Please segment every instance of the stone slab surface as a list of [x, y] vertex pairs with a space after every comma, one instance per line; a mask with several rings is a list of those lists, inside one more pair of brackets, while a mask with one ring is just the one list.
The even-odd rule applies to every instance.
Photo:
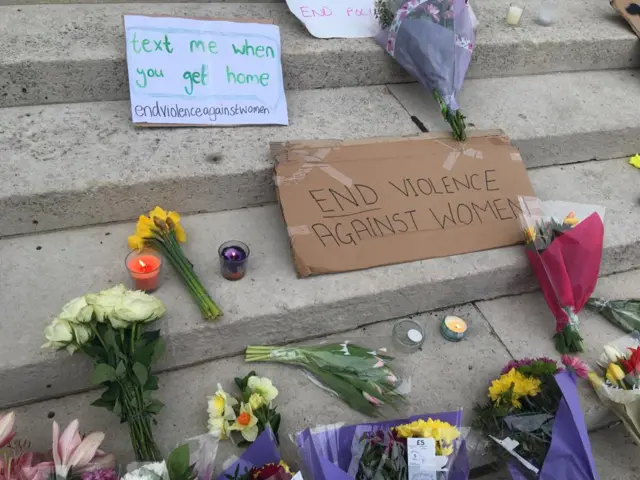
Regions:
[[[527, 356], [527, 352], [535, 351], [542, 355], [554, 356], [555, 352], [552, 339], [555, 326], [555, 322], [541, 293], [536, 292], [528, 294], [476, 303], [478, 307], [513, 356], [519, 358]], [[604, 344], [623, 336], [626, 334], [610, 323], [602, 316], [589, 310], [583, 310], [579, 316], [581, 322], [580, 330], [585, 340], [585, 353], [580, 356], [595, 369]], [[598, 283], [595, 295], [613, 299], [638, 297], [638, 285], [640, 281], [640, 271], [635, 270], [628, 272], [601, 278]], [[612, 418], [602, 407], [589, 383], [585, 381], [580, 383], [584, 411], [591, 424], [606, 423]]]
[[[369, 137], [406, 135], [420, 132], [406, 111], [415, 115], [432, 130], [450, 130], [440, 118], [439, 111], [426, 92], [416, 84], [390, 86], [398, 101], [384, 86], [288, 92], [290, 127], [256, 127], [205, 129], [135, 129], [129, 121], [129, 104], [123, 101], [0, 109], [0, 145], [4, 145], [4, 161], [0, 163], [0, 211], [6, 212], [0, 236], [135, 219], [139, 211], [167, 201], [182, 212], [210, 212], [244, 207], [275, 201], [269, 145], [272, 140]], [[640, 97], [639, 72], [627, 71], [557, 74], [505, 79], [468, 80], [460, 101], [476, 128], [504, 129], [520, 148], [527, 166], [548, 165], [620, 156], [640, 152], [640, 118], [636, 112]]]
[[[341, 39], [321, 40], [311, 37], [283, 3], [214, 3], [205, 4], [136, 4], [135, 9], [129, 4], [9, 6], [0, 7], [0, 52], [0, 107], [5, 106], [126, 99], [128, 95], [124, 54], [124, 40], [121, 16], [125, 13], [162, 13], [183, 16], [273, 18], [281, 28], [284, 81], [287, 89], [307, 89], [392, 83], [408, 81], [408, 75], [371, 39]], [[552, 72], [640, 67], [640, 45], [629, 27], [607, 3], [599, 0], [576, 0], [560, 3], [558, 22], [549, 28], [536, 25], [534, 13], [542, 0], [530, 1], [520, 28], [509, 27], [505, 22], [506, 5], [503, 0], [485, 0], [477, 10], [481, 24], [469, 78], [548, 73]]]
[[[471, 423], [473, 403], [485, 401], [487, 384], [511, 357], [484, 318], [472, 304], [412, 317], [425, 327], [426, 338], [422, 350], [410, 355], [397, 354], [396, 369], [401, 375], [411, 378], [412, 389], [408, 396], [409, 403], [395, 416], [463, 409], [465, 427]], [[289, 437], [305, 427], [340, 422], [348, 424], [369, 421], [365, 417], [350, 409], [340, 401], [315, 385], [301, 372], [288, 367], [271, 364], [246, 364], [240, 356], [219, 360], [161, 375], [157, 397], [167, 405], [158, 418], [159, 423], [153, 432], [163, 452], [173, 448], [179, 441], [206, 432], [206, 398], [215, 392], [218, 382], [229, 392], [233, 392], [233, 376], [246, 374], [253, 368], [261, 375], [270, 377], [281, 392], [276, 402], [283, 416], [281, 431], [283, 457], [292, 464], [296, 464], [296, 451]], [[77, 417], [84, 432], [99, 430], [107, 432], [104, 449], [117, 455], [118, 461], [125, 464], [132, 460], [126, 426], [117, 424], [110, 412], [89, 405], [100, 394], [95, 391], [24, 406], [17, 409], [19, 431], [31, 441], [35, 449], [47, 449], [50, 443], [50, 423], [52, 419], [64, 424]], [[621, 428], [592, 434], [593, 449], [601, 472], [625, 472], [636, 463], [630, 444]], [[382, 345], [388, 343], [395, 321], [389, 321], [326, 338], [328, 342], [348, 339], [368, 345]], [[459, 343], [446, 342], [440, 335], [438, 329], [439, 321], [448, 313], [466, 318], [470, 327], [467, 338]], [[218, 470], [227, 457], [241, 453], [226, 441], [220, 447], [216, 463]], [[489, 460], [479, 446], [469, 450], [472, 466], [483, 465]], [[615, 460], [611, 457], [612, 450], [620, 453]], [[615, 445], [615, 449], [607, 448], [608, 444]], [[619, 477], [601, 476], [608, 479]]]
[[[157, 294], [166, 303], [168, 311], [164, 324], [169, 346], [160, 369], [170, 369], [236, 354], [248, 344], [257, 342], [269, 344], [292, 342], [352, 329], [363, 325], [453, 305], [535, 290], [536, 284], [520, 246], [300, 280], [295, 276], [288, 239], [277, 205], [193, 216], [183, 219], [190, 240], [185, 247], [186, 255], [193, 261], [202, 280], [226, 314], [218, 323], [206, 324], [170, 267], [163, 271], [163, 284]], [[78, 357], [41, 351], [42, 329], [69, 299], [128, 280], [123, 262], [127, 253], [126, 238], [134, 230], [131, 223], [0, 239], [0, 304], [6, 305], [6, 314], [0, 317], [0, 348], [3, 353], [0, 363], [0, 406], [66, 394], [88, 387], [88, 365]], [[607, 208], [605, 245], [601, 275], [605, 275], [640, 267], [640, 240], [635, 226], [640, 223], [635, 176], [640, 174], [624, 160], [593, 162], [531, 170], [531, 181], [540, 198], [602, 204]], [[241, 282], [227, 282], [218, 274], [217, 246], [228, 239], [242, 239], [252, 248], [249, 273]]]
[[[234, 357], [160, 375], [160, 388], [157, 397], [167, 405], [158, 418], [159, 423], [155, 430], [156, 439], [165, 452], [181, 440], [205, 432], [207, 427], [206, 398], [216, 392], [216, 383], [221, 383], [227, 391], [233, 392], [233, 376], [242, 376], [254, 369], [261, 375], [270, 377], [281, 393], [276, 402], [283, 418], [281, 430], [283, 453], [289, 461], [296, 462], [295, 449], [288, 436], [306, 427], [341, 422], [349, 424], [367, 421], [366, 417], [350, 409], [342, 402], [316, 386], [300, 371], [290, 367], [271, 364], [245, 364], [243, 357]], [[409, 404], [403, 407], [397, 416], [462, 409], [468, 424], [472, 417], [471, 409], [475, 401], [484, 401], [488, 382], [510, 358], [498, 339], [493, 335], [488, 324], [471, 304], [444, 311], [421, 315], [413, 318], [425, 327], [426, 338], [422, 350], [410, 355], [398, 354], [396, 369], [402, 376], [411, 377], [411, 391], [408, 396]], [[118, 456], [120, 462], [132, 461], [126, 425], [118, 425], [112, 413], [89, 405], [100, 394], [95, 391], [17, 408], [19, 432], [24, 432], [37, 448], [46, 449], [50, 442], [51, 429], [49, 415], [54, 414], [54, 419], [65, 424], [78, 417], [83, 431], [102, 430], [108, 433], [103, 447]], [[389, 321], [322, 340], [342, 342], [348, 339], [373, 347], [389, 344], [394, 322]], [[468, 320], [470, 328], [466, 340], [453, 344], [443, 339], [439, 332], [439, 323], [446, 314], [455, 314]], [[230, 454], [238, 452], [225, 442], [218, 457], [220, 465]], [[481, 454], [476, 452], [475, 463], [482, 463]]]
[[[468, 80], [464, 85], [458, 101], [470, 127], [484, 130], [498, 128], [504, 130], [521, 152], [529, 167], [632, 155], [640, 151], [640, 119], [637, 114], [637, 100], [640, 101], [640, 70], [620, 70], [616, 71], [583, 72], [509, 78], [499, 78]], [[430, 131], [438, 131], [450, 128], [441, 116], [435, 101], [420, 84], [389, 85], [390, 89], [407, 110], [421, 120]]]
[[274, 162], [269, 158], [269, 142], [297, 139], [358, 138], [415, 134], [420, 132], [404, 109], [384, 86], [288, 92], [290, 125], [286, 127], [275, 126], [224, 128], [134, 128], [130, 122], [128, 102], [109, 102], [0, 109], [0, 144], [4, 147], [0, 166], [0, 209], [4, 216], [0, 236], [127, 220], [137, 218], [141, 210], [147, 210], [158, 204], [168, 204], [183, 212], [215, 211], [238, 208], [275, 201], [275, 190], [272, 179]]

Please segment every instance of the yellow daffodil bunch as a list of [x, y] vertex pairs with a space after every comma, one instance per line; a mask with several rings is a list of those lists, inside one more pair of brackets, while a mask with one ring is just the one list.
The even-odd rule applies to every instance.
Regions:
[[496, 407], [503, 405], [505, 403], [510, 403], [514, 408], [522, 408], [521, 398], [527, 396], [534, 396], [540, 393], [541, 382], [538, 378], [527, 376], [519, 372], [516, 368], [512, 368], [508, 373], [502, 375], [491, 383], [488, 394]]
[[216, 393], [208, 399], [208, 409], [209, 419], [208, 424], [209, 432], [220, 439], [228, 439], [232, 432], [239, 432], [243, 440], [250, 443], [254, 442], [259, 434], [269, 425], [277, 441], [281, 416], [272, 405], [273, 400], [278, 396], [278, 391], [269, 378], [255, 376], [255, 372], [251, 372], [245, 378], [236, 378], [235, 382], [241, 391], [241, 395], [238, 399], [225, 392], [219, 383]]
[[222, 312], [212, 299], [195, 273], [193, 264], [185, 257], [180, 243], [186, 242], [186, 233], [180, 222], [180, 215], [172, 211], [165, 211], [157, 205], [147, 216], [141, 215], [138, 220], [135, 233], [128, 238], [129, 247], [134, 250], [145, 248], [151, 248], [163, 254], [169, 261], [180, 275], [190, 293], [196, 301], [205, 319], [211, 321], [222, 316]]
[[408, 424], [401, 425], [395, 428], [395, 433], [398, 438], [434, 438], [436, 445], [436, 455], [445, 456], [450, 456], [453, 452], [453, 442], [462, 435], [459, 430], [454, 426], [446, 422], [429, 418], [427, 421], [420, 419]]

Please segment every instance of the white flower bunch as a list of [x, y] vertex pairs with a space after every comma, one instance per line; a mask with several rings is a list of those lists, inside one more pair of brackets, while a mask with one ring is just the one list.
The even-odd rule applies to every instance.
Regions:
[[134, 324], [151, 322], [161, 317], [166, 311], [164, 304], [158, 299], [141, 291], [134, 291], [128, 290], [121, 284], [94, 294], [90, 294], [73, 299], [63, 307], [61, 312], [45, 329], [45, 337], [47, 341], [42, 348], [60, 349], [65, 348], [72, 354], [92, 338], [95, 332], [96, 323], [109, 323], [115, 329], [124, 329], [129, 328]]
[[124, 475], [121, 480], [168, 480], [169, 477], [165, 461], [162, 462], [148, 463], [137, 469]]

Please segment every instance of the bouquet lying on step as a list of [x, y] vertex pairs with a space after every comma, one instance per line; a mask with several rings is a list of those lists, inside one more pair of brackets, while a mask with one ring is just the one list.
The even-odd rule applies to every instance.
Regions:
[[374, 416], [380, 413], [380, 408], [386, 405], [395, 407], [405, 400], [400, 388], [408, 387], [401, 378], [395, 374], [391, 367], [392, 357], [386, 354], [386, 349], [373, 349], [345, 341], [344, 343], [309, 346], [278, 347], [258, 346], [248, 346], [245, 358], [247, 362], [275, 362], [298, 366], [306, 370], [318, 381], [354, 409], [366, 415]]
[[165, 314], [164, 304], [158, 299], [141, 291], [129, 291], [121, 284], [96, 294], [90, 294], [73, 299], [64, 306], [61, 312], [45, 329], [46, 342], [42, 348], [65, 349], [72, 354], [79, 351], [91, 358], [94, 363], [92, 383], [105, 389], [101, 397], [91, 404], [105, 408], [119, 416], [122, 422], [127, 423], [135, 456], [138, 461], [160, 461], [162, 457], [152, 434], [152, 422], [163, 406], [161, 402], [152, 398], [152, 392], [158, 389], [158, 378], [150, 372], [152, 364], [164, 352], [164, 343], [159, 330], [149, 331], [144, 328]]
[[409, 73], [433, 94], [439, 105], [443, 117], [451, 125], [454, 139], [462, 141], [466, 140], [464, 115], [460, 112], [456, 97], [461, 88], [472, 57], [472, 50], [475, 43], [474, 28], [474, 17], [466, 0], [375, 0], [375, 14], [384, 30], [376, 36], [376, 41]]
[[576, 374], [586, 378], [588, 369], [579, 359], [562, 355], [567, 370], [560, 369], [554, 360], [546, 358], [526, 359], [508, 362], [499, 378], [492, 382], [488, 390], [489, 403], [474, 406], [473, 426], [492, 440], [495, 455], [505, 461], [513, 479], [537, 478], [543, 480], [598, 480], [585, 422], [576, 388]]
[[300, 474], [294, 475], [286, 464], [281, 459], [275, 436], [270, 428], [266, 428], [238, 459], [229, 466], [222, 474], [217, 477], [218, 480], [303, 480]]
[[357, 425], [320, 427], [304, 430], [296, 435], [296, 444], [307, 468], [314, 480], [404, 480], [415, 478], [436, 478], [440, 480], [467, 480], [469, 468], [465, 444], [461, 437], [460, 427], [463, 414], [459, 411], [417, 416], [404, 419]]
[[635, 332], [605, 346], [598, 363], [601, 370], [601, 376], [594, 372], [589, 372], [589, 378], [600, 400], [619, 417], [636, 442], [640, 444], [640, 332]]
[[597, 312], [605, 318], [611, 323], [628, 333], [636, 331], [640, 331], [640, 299], [609, 299], [593, 297], [587, 301], [586, 307], [593, 311]]
[[526, 253], [533, 271], [539, 283], [546, 301], [556, 320], [555, 347], [561, 353], [572, 353], [584, 351], [583, 340], [580, 334], [578, 314], [589, 299], [597, 283], [602, 255], [604, 232], [603, 220], [595, 207], [584, 205], [550, 201], [544, 202], [532, 197], [519, 197], [522, 213], [520, 219], [524, 233]]

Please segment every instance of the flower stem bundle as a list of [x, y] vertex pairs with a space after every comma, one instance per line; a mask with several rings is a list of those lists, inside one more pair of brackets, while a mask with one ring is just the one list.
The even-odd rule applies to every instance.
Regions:
[[141, 215], [137, 223], [135, 234], [129, 237], [128, 244], [131, 249], [151, 248], [161, 253], [165, 256], [180, 275], [187, 288], [199, 307], [206, 320], [212, 321], [222, 316], [222, 312], [213, 300], [195, 273], [193, 264], [186, 258], [180, 244], [186, 242], [186, 233], [180, 222], [180, 215], [171, 211], [167, 212], [156, 206], [147, 216]]
[[611, 323], [629, 334], [634, 331], [640, 331], [640, 299], [631, 299], [609, 300], [602, 298], [591, 297], [587, 303], [586, 307], [598, 313], [607, 319]]
[[383, 405], [395, 406], [404, 400], [403, 395], [398, 392], [398, 388], [402, 383], [401, 379], [395, 375], [389, 365], [394, 358], [386, 355], [382, 350], [374, 350], [346, 342], [341, 344], [332, 344], [316, 346], [290, 347], [248, 346], [245, 358], [247, 362], [276, 362], [299, 366], [307, 370], [353, 409], [370, 416], [375, 416]]
[[102, 407], [118, 415], [123, 423], [127, 423], [135, 456], [138, 461], [160, 461], [162, 457], [154, 439], [151, 426], [156, 421], [152, 418], [164, 407], [161, 402], [152, 398], [150, 393], [158, 389], [158, 378], [151, 373], [152, 363], [164, 352], [164, 342], [159, 331], [143, 331], [144, 325], [160, 318], [166, 312], [163, 303], [152, 296], [139, 291], [127, 291], [122, 284], [98, 293], [76, 298], [65, 305], [61, 312], [45, 330], [46, 342], [42, 348], [65, 349], [71, 353], [81, 351], [91, 358], [95, 364], [91, 382], [106, 389], [100, 398], [93, 402], [93, 406]]

